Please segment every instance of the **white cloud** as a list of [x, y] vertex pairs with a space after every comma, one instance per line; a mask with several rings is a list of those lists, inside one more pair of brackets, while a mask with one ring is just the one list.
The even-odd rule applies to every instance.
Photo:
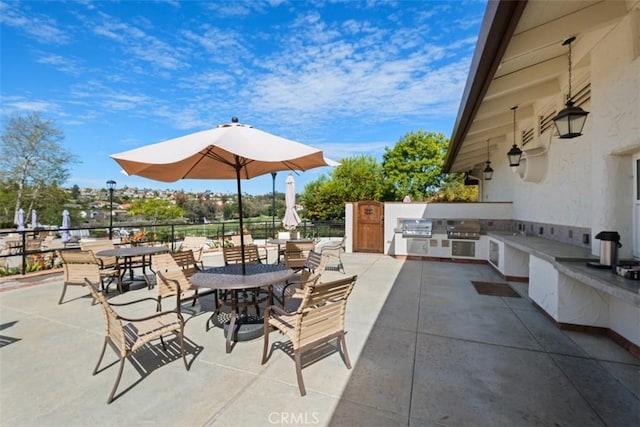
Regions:
[[0, 23], [20, 30], [30, 37], [44, 44], [63, 44], [69, 41], [69, 36], [59, 27], [55, 20], [45, 15], [33, 13], [29, 14], [28, 11], [20, 9], [20, 3], [12, 3], [2, 2], [0, 5]]

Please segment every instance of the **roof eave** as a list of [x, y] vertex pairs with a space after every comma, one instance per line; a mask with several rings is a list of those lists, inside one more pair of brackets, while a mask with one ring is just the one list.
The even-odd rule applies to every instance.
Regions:
[[487, 5], [470, 70], [449, 145], [443, 168], [444, 173], [450, 172], [464, 140], [492, 80], [525, 8], [528, 0], [502, 0], [494, 1], [490, 0]]

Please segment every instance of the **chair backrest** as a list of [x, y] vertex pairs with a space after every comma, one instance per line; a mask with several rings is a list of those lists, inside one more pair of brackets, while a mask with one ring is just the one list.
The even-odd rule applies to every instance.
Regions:
[[102, 309], [105, 320], [105, 335], [109, 337], [119, 353], [122, 357], [126, 356], [128, 348], [126, 344], [124, 327], [118, 315], [108, 303], [103, 293], [99, 291], [96, 282], [88, 279], [84, 279], [87, 285], [93, 298], [99, 302]]
[[180, 247], [180, 251], [185, 251], [192, 250], [194, 257], [197, 262], [202, 262], [202, 257], [204, 249], [207, 245], [207, 240], [208, 240], [206, 236], [185, 236], [182, 244]]
[[63, 264], [64, 278], [64, 283], [83, 284], [85, 277], [94, 282], [100, 283], [100, 270], [98, 262], [92, 251], [77, 251], [58, 251], [58, 256]]
[[[240, 246], [241, 242], [240, 235], [232, 235], [231, 237], [231, 241], [234, 247], [235, 246]], [[244, 244], [247, 245], [254, 244], [254, 242], [251, 234], [244, 234]]]
[[[81, 249], [84, 251], [91, 251], [95, 254], [103, 250], [113, 249], [115, 248], [112, 239], [97, 239], [94, 241], [80, 242]], [[111, 267], [117, 265], [117, 258], [114, 256], [95, 256], [102, 261], [103, 267]]]
[[[225, 264], [226, 265], [242, 263], [242, 248], [239, 246], [234, 246], [230, 247], [223, 247], [223, 256]], [[260, 263], [260, 259], [257, 246], [255, 245], [245, 245], [244, 248], [245, 263]]]
[[288, 232], [278, 232], [278, 239], [290, 239], [291, 233], [287, 231]]
[[32, 238], [26, 240], [26, 250], [29, 251], [37, 251], [41, 250], [43, 239], [41, 238]]
[[171, 256], [187, 277], [190, 277], [197, 272], [200, 271], [196, 259], [195, 259], [193, 251], [190, 249], [185, 251], [174, 252], [170, 254]]
[[292, 268], [299, 268], [303, 267], [305, 262], [307, 259], [309, 254], [314, 248], [314, 242], [310, 240], [311, 241], [287, 241], [285, 247], [285, 252], [284, 257], [285, 261], [285, 265]]
[[178, 294], [178, 289], [176, 286], [176, 281], [179, 286], [180, 292], [188, 289], [191, 287], [187, 277], [182, 268], [170, 253], [163, 253], [152, 256], [152, 267], [156, 274], [156, 285], [159, 297], [162, 298]]
[[302, 272], [301, 273], [301, 281], [307, 281], [317, 276], [321, 276], [325, 270], [328, 263], [328, 256], [320, 254], [312, 250], [310, 251], [308, 256], [304, 263]]
[[323, 338], [344, 330], [344, 322], [347, 300], [352, 291], [358, 276], [353, 276], [321, 284], [318, 277], [305, 285], [303, 299], [296, 312], [297, 322], [292, 342], [295, 350], [308, 344], [313, 343]]

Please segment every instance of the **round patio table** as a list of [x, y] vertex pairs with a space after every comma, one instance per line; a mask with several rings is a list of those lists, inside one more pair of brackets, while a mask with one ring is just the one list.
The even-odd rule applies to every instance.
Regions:
[[120, 276], [120, 286], [122, 283], [122, 279], [128, 269], [130, 273], [130, 280], [134, 281], [134, 267], [133, 258], [138, 257], [142, 257], [142, 269], [143, 277], [146, 277], [146, 266], [148, 265], [151, 271], [153, 272], [151, 265], [151, 255], [168, 252], [167, 248], [160, 246], [138, 246], [136, 247], [121, 247], [103, 250], [96, 252], [95, 256], [114, 257], [124, 259], [122, 272]]
[[[268, 296], [269, 304], [273, 304], [272, 285], [284, 282], [294, 277], [294, 270], [279, 264], [245, 264], [245, 275], [242, 270], [242, 264], [234, 264], [221, 267], [210, 268], [195, 274], [189, 279], [194, 287], [218, 290], [218, 295], [229, 293], [232, 300], [220, 299], [219, 303], [232, 307], [226, 333], [226, 353], [231, 352], [231, 340], [240, 341], [242, 327], [258, 334], [250, 333], [251, 338], [256, 338], [263, 329], [261, 313], [257, 313], [256, 318], [249, 318], [247, 314], [243, 316], [238, 316], [238, 308], [258, 304], [267, 298], [258, 299], [254, 292], [263, 287], [268, 287]], [[216, 324], [220, 310], [219, 305], [207, 323], [211, 322]], [[247, 298], [240, 298], [240, 294], [247, 292], [254, 295]], [[217, 324], [224, 328], [226, 325]]]

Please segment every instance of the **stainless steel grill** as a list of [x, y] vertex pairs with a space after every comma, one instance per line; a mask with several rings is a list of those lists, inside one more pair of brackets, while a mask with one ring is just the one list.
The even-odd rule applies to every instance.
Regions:
[[401, 222], [402, 236], [405, 237], [432, 238], [432, 221], [429, 219], [402, 219]]
[[447, 235], [449, 239], [476, 240], [480, 240], [480, 231], [481, 229], [479, 220], [447, 220]]

